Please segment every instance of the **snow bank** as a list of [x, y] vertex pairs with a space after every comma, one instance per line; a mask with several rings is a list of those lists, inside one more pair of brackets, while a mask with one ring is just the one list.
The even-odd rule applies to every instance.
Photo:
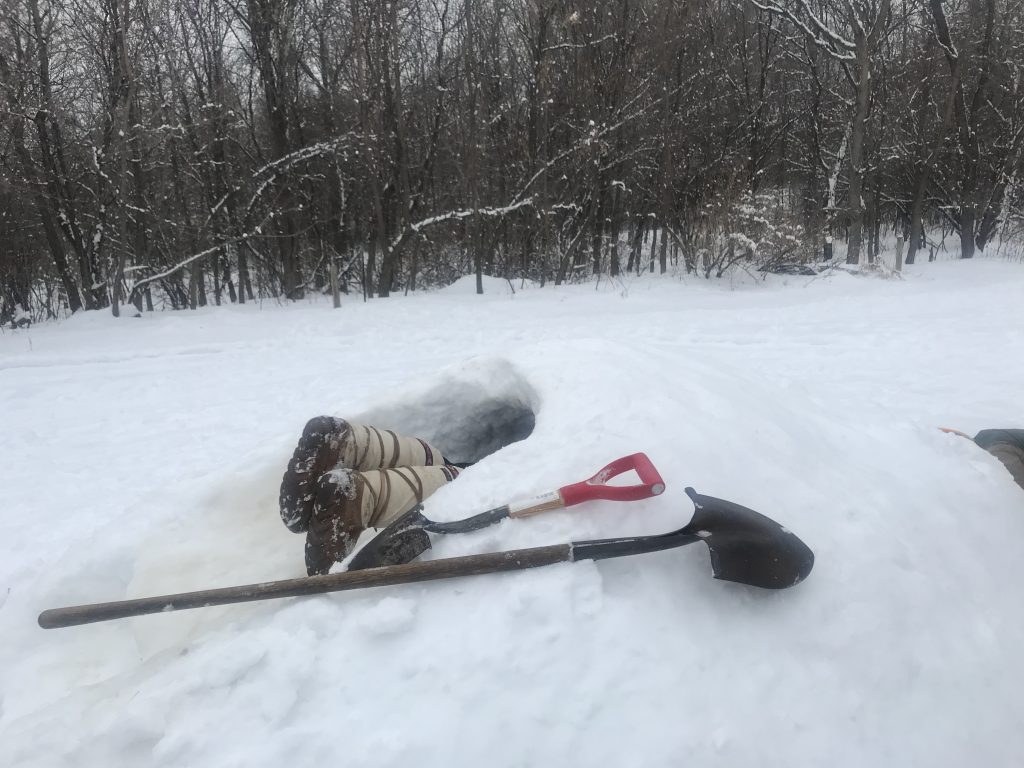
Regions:
[[[646, 765], [1013, 765], [1024, 750], [1019, 562], [1024, 539], [1024, 495], [994, 457], [934, 427], [1024, 426], [1019, 384], [1024, 378], [1024, 267], [979, 261], [915, 265], [903, 281], [785, 277], [730, 293], [716, 282], [640, 279], [628, 291], [600, 292], [589, 286], [526, 292], [513, 302], [485, 303], [450, 293], [349, 305], [335, 313], [325, 305], [152, 316], [131, 324], [64, 323], [0, 337], [0, 402], [5, 403], [0, 486], [0, 764], [21, 766], [180, 765]], [[667, 494], [639, 504], [600, 502], [460, 536], [436, 537], [430, 557], [671, 530], [691, 515], [684, 485], [750, 506], [786, 524], [814, 549], [818, 560], [809, 580], [790, 591], [768, 592], [712, 580], [705, 547], [448, 582], [192, 611], [47, 632], [33, 623], [43, 607], [298, 576], [302, 573], [302, 537], [289, 534], [277, 519], [276, 486], [303, 422], [318, 412], [367, 417], [456, 439], [491, 404], [500, 413], [534, 413], [533, 432], [485, 457], [429, 500], [430, 517], [453, 519], [583, 478], [614, 457], [645, 449], [667, 479]]]

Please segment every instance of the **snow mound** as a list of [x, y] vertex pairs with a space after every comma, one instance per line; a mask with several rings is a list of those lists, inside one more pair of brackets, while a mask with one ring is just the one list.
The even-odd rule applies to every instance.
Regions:
[[[605, 294], [583, 286], [537, 291], [489, 306], [465, 295], [427, 294], [414, 301], [288, 306], [146, 316], [146, 323], [91, 323], [85, 318], [0, 336], [0, 402], [4, 403], [0, 498], [0, 765], [27, 768], [328, 765], [405, 766], [641, 765], [646, 766], [1016, 766], [1024, 753], [1021, 556], [1024, 497], [1000, 462], [970, 442], [935, 429], [1024, 426], [1019, 393], [1024, 374], [1024, 268], [1017, 263], [913, 264], [900, 280], [785, 278], [750, 290], [728, 291], [720, 282], [652, 280], [641, 290]], [[713, 580], [706, 546], [504, 574], [194, 610], [52, 631], [34, 623], [43, 608], [297, 577], [303, 574], [303, 539], [281, 526], [276, 505], [281, 475], [305, 420], [322, 412], [363, 419], [434, 439], [447, 451], [480, 459], [427, 501], [429, 518], [452, 520], [581, 480], [615, 457], [644, 450], [660, 470], [668, 490], [657, 498], [635, 503], [595, 502], [458, 536], [433, 535], [431, 558], [675, 530], [693, 513], [684, 486], [751, 507], [785, 525], [815, 550], [816, 569], [794, 589], [765, 591]]]

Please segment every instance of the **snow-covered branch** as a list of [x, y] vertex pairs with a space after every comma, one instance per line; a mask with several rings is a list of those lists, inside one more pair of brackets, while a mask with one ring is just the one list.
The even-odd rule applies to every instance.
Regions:
[[541, 52], [547, 52], [570, 49], [580, 49], [595, 46], [607, 41], [617, 39], [617, 34], [607, 34], [600, 38], [583, 43], [574, 44], [572, 43], [561, 43], [543, 48]]
[[[320, 142], [303, 147], [268, 163], [256, 170], [252, 175], [253, 180], [263, 178], [254, 191], [246, 207], [246, 214], [249, 215], [257, 202], [268, 188], [274, 184], [280, 176], [287, 172], [297, 165], [323, 155], [334, 154], [348, 146], [348, 135], [329, 141]], [[211, 212], [211, 216], [224, 201], [224, 199]]]
[[451, 211], [424, 219], [409, 226], [414, 233], [419, 233], [422, 229], [447, 221], [469, 218], [476, 215], [488, 217], [501, 217], [534, 203], [532, 196], [523, 200], [501, 207], [489, 207]]
[[459, 220], [477, 216], [499, 218], [533, 204], [535, 198], [531, 196], [522, 200], [515, 201], [505, 206], [463, 209], [450, 211], [423, 219], [409, 225], [404, 232], [393, 240], [390, 247], [393, 250], [399, 247], [410, 237], [420, 233], [425, 229], [445, 222]]
[[190, 256], [171, 267], [136, 282], [132, 288], [132, 298], [144, 286], [171, 276], [193, 263], [201, 259], [212, 255], [226, 246], [231, 244], [243, 242], [261, 234], [261, 226], [253, 230], [234, 238], [225, 239], [213, 246]]
[[798, 0], [799, 5], [807, 19], [806, 21], [791, 9], [780, 5], [770, 0], [763, 3], [756, 0], [751, 0], [752, 4], [760, 10], [787, 18], [792, 23], [801, 30], [810, 41], [834, 58], [843, 61], [855, 61], [856, 45], [835, 31], [811, 10], [806, 0]]

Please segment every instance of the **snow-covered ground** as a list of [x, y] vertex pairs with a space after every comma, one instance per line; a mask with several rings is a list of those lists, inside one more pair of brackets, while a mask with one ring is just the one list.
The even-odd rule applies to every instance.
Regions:
[[[5, 766], [679, 766], [1012, 766], [1024, 755], [1024, 494], [996, 460], [970, 442], [935, 429], [1024, 426], [1024, 264], [980, 260], [916, 265], [902, 281], [854, 277], [772, 279], [766, 283], [645, 278], [553, 289], [490, 281], [485, 297], [455, 289], [382, 301], [234, 307], [116, 319], [96, 313], [0, 336], [0, 763]], [[537, 415], [533, 435], [491, 454], [429, 500], [430, 517], [452, 519], [580, 479], [616, 456], [646, 450], [668, 482], [666, 495], [633, 505], [603, 502], [436, 541], [431, 557], [676, 529], [692, 514], [684, 486], [761, 510], [793, 530], [816, 551], [810, 579], [792, 590], [768, 592], [710, 579], [707, 548], [697, 546], [638, 557], [445, 582], [182, 612], [51, 631], [38, 629], [35, 616], [44, 608], [303, 575], [302, 541], [279, 522], [276, 504], [281, 474], [305, 419], [326, 412], [439, 434], [485, 411], [489, 401], [531, 407]]]

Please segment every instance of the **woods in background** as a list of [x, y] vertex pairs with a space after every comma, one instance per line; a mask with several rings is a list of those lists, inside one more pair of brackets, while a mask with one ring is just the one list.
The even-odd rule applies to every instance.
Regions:
[[966, 258], [1022, 224], [1024, 134], [1024, 0], [502, 0], [0, 0], [0, 321], [122, 306], [183, 308], [272, 297], [294, 299], [329, 288], [333, 264], [342, 289], [373, 297], [441, 283], [468, 272], [559, 283], [585, 275], [668, 268], [669, 262], [711, 278], [743, 263], [766, 268], [821, 258], [825, 242], [844, 243], [848, 263], [874, 261], [887, 228], [907, 237], [909, 263], [948, 232], [959, 234]]

